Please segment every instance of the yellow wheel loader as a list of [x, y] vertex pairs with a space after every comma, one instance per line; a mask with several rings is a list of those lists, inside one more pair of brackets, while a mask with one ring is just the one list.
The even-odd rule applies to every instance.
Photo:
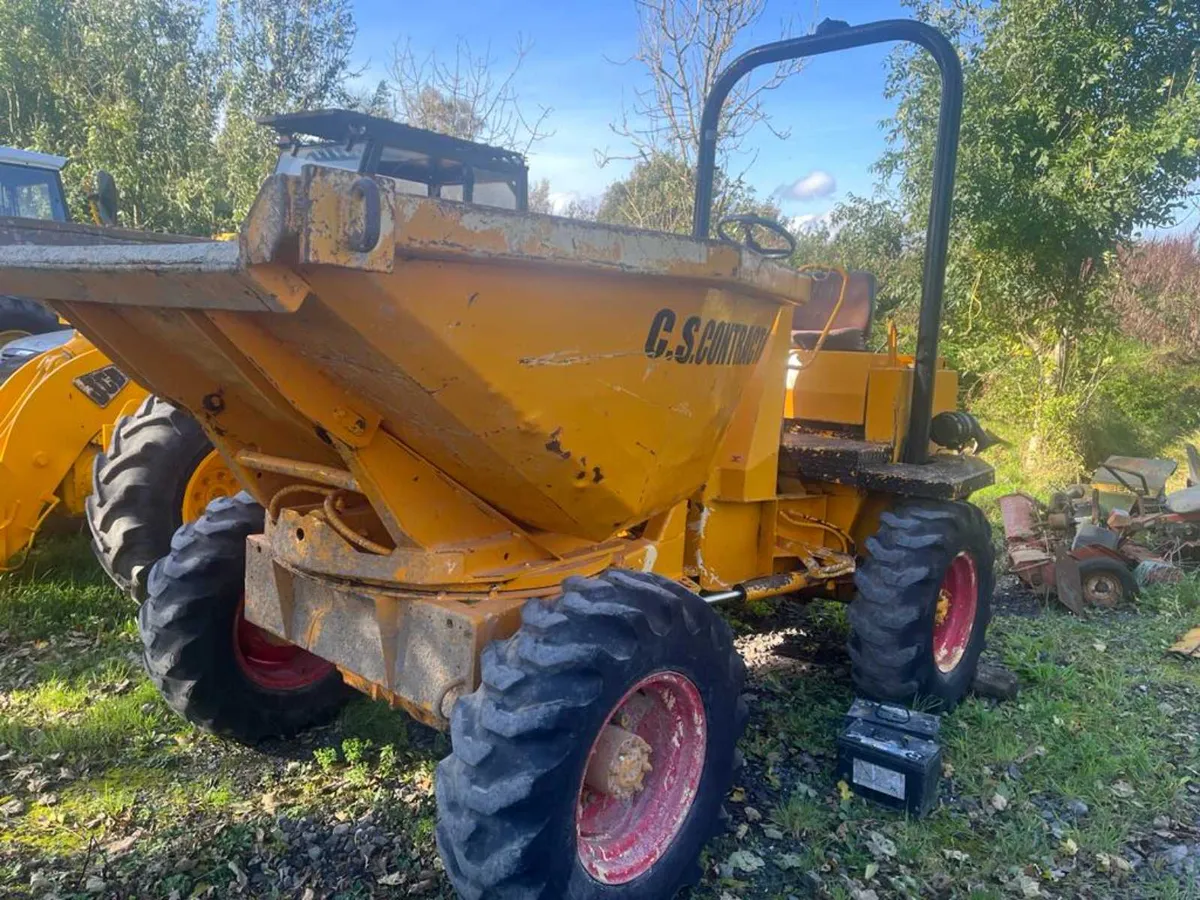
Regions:
[[[484, 205], [525, 183], [521, 158], [349, 112], [300, 115], [275, 123], [307, 138], [262, 188], [235, 243], [0, 250], [0, 277], [52, 303], [127, 372], [196, 417], [246, 489], [182, 528], [150, 574], [139, 620], [149, 672], [171, 706], [203, 727], [244, 741], [295, 730], [331, 714], [346, 682], [451, 733], [452, 751], [437, 769], [438, 843], [450, 879], [463, 898], [669, 898], [692, 879], [734, 773], [735, 745], [746, 722], [743, 664], [714, 605], [777, 595], [852, 593], [850, 649], [856, 685], [873, 696], [954, 704], [969, 686], [985, 636], [994, 574], [988, 523], [964, 498], [993, 479], [990, 467], [970, 453], [982, 430], [955, 408], [957, 377], [938, 360], [937, 348], [962, 85], [954, 48], [932, 27], [897, 20], [854, 28], [828, 23], [811, 36], [752, 49], [720, 77], [705, 107], [692, 238], [555, 218]], [[771, 261], [787, 233], [762, 219], [723, 221], [709, 240], [717, 122], [728, 91], [755, 66], [897, 39], [927, 47], [943, 72], [943, 96], [916, 356], [862, 350], [870, 303], [843, 317], [854, 277], [844, 278], [817, 328], [805, 314], [822, 276]]]
[[[146, 394], [85, 338], [61, 325], [57, 316], [37, 301], [24, 297], [0, 296], [0, 573], [18, 566], [42, 525], [51, 514], [88, 515], [101, 565], [124, 588], [135, 587], [136, 576], [168, 551], [172, 534], [182, 523], [198, 518], [210, 499], [236, 492], [236, 483], [200, 427], [185, 412]], [[70, 223], [59, 173], [65, 158], [0, 147], [0, 243], [11, 246], [145, 241], [154, 237], [111, 228], [96, 232]], [[114, 187], [106, 176], [97, 177], [109, 187], [96, 198], [97, 222], [113, 223]], [[101, 452], [113, 440], [107, 457]]]

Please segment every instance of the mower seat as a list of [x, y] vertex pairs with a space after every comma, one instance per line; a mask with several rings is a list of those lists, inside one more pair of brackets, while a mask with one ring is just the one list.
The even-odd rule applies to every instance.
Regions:
[[[876, 285], [875, 277], [867, 271], [851, 271], [844, 301], [834, 321], [822, 349], [835, 350], [866, 351], [875, 309]], [[793, 345], [802, 349], [813, 350], [836, 304], [841, 288], [841, 277], [835, 273], [814, 282], [809, 302], [793, 311]]]
[[1200, 486], [1192, 486], [1167, 495], [1164, 504], [1168, 512], [1178, 515], [1193, 515], [1200, 512]]

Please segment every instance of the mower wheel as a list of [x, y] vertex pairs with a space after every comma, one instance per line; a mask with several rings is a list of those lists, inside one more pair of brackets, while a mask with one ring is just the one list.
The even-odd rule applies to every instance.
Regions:
[[33, 300], [9, 296], [0, 296], [0, 348], [10, 341], [36, 334], [41, 334], [63, 328], [55, 314], [41, 304]]
[[1093, 557], [1079, 561], [1079, 571], [1083, 600], [1088, 605], [1111, 608], [1131, 599], [1138, 594], [1138, 586], [1133, 574], [1127, 565], [1120, 560], [1106, 557]]
[[[140, 602], [145, 599], [145, 580], [152, 565], [170, 550], [172, 534], [184, 523], [198, 516], [211, 499], [236, 493], [240, 489], [196, 421], [187, 412], [151, 394], [132, 415], [121, 418], [115, 426], [108, 451], [97, 455], [93, 468], [93, 490], [86, 502], [86, 515], [97, 560], [116, 585]], [[198, 483], [203, 470], [209, 470], [203, 485]]]
[[989, 523], [978, 508], [963, 502], [910, 501], [882, 514], [879, 531], [866, 541], [867, 556], [855, 573], [856, 596], [849, 609], [850, 630], [849, 649], [855, 686], [865, 697], [907, 703], [919, 698], [937, 709], [951, 709], [970, 688], [985, 641], [994, 584], [994, 554]]
[[621, 898], [669, 898], [699, 877], [698, 857], [705, 843], [721, 829], [720, 809], [736, 768], [735, 746], [748, 718], [740, 693], [746, 672], [728, 627], [699, 596], [660, 576], [613, 569], [595, 578], [569, 578], [556, 601], [531, 600], [523, 607], [521, 627], [511, 639], [492, 643], [482, 653], [480, 689], [459, 699], [451, 714], [452, 750], [437, 771], [438, 845], [452, 883], [463, 898], [614, 900]]
[[242, 615], [246, 538], [263, 531], [264, 510], [246, 493], [213, 501], [200, 519], [181, 528], [171, 540], [170, 552], [153, 566], [148, 577], [148, 596], [138, 613], [146, 670], [170, 707], [206, 731], [247, 743], [275, 736], [288, 736], [333, 717], [349, 694], [335, 666], [293, 645], [277, 639], [246, 621]]

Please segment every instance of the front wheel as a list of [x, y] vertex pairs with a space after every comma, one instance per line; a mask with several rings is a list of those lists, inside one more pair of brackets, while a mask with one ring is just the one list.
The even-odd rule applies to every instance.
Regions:
[[348, 693], [335, 666], [254, 626], [242, 615], [246, 538], [263, 530], [264, 510], [246, 493], [213, 501], [198, 520], [181, 528], [171, 540], [170, 552], [153, 566], [148, 581], [148, 596], [139, 611], [138, 620], [147, 672], [171, 708], [206, 731], [248, 743], [269, 737], [286, 736], [329, 719], [342, 707]]
[[986, 640], [994, 581], [994, 554], [989, 523], [978, 508], [963, 502], [906, 502], [881, 516], [880, 530], [866, 542], [867, 556], [855, 573], [856, 596], [848, 610], [851, 627], [849, 646], [854, 684], [860, 693], [875, 699], [908, 703], [920, 698], [939, 710], [953, 708], [970, 687]]
[[456, 704], [452, 717], [453, 752], [438, 767], [439, 847], [451, 880], [462, 897], [585, 900], [670, 897], [699, 877], [698, 857], [705, 842], [721, 827], [721, 805], [734, 775], [736, 742], [746, 724], [746, 708], [740, 697], [745, 671], [727, 626], [701, 598], [674, 583], [655, 576], [612, 569], [596, 579], [572, 578], [564, 582], [564, 592], [555, 602], [529, 601], [522, 611], [522, 626], [512, 638], [489, 645], [482, 654], [482, 686]]
[[172, 536], [182, 525], [200, 518], [210, 500], [239, 493], [237, 481], [196, 421], [185, 411], [151, 394], [134, 413], [117, 421], [108, 449], [96, 456], [93, 469], [93, 489], [86, 502], [86, 516], [97, 561], [117, 586], [139, 602], [145, 599], [146, 580], [151, 566], [170, 550]]

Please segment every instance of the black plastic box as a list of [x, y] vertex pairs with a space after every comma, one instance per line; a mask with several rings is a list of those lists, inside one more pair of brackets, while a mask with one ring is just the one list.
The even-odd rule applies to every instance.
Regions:
[[837, 765], [838, 777], [846, 782], [856, 793], [890, 807], [906, 811], [917, 818], [923, 816], [936, 805], [941, 772], [942, 748], [935, 742], [892, 727], [855, 717], [837, 739], [838, 760]]

